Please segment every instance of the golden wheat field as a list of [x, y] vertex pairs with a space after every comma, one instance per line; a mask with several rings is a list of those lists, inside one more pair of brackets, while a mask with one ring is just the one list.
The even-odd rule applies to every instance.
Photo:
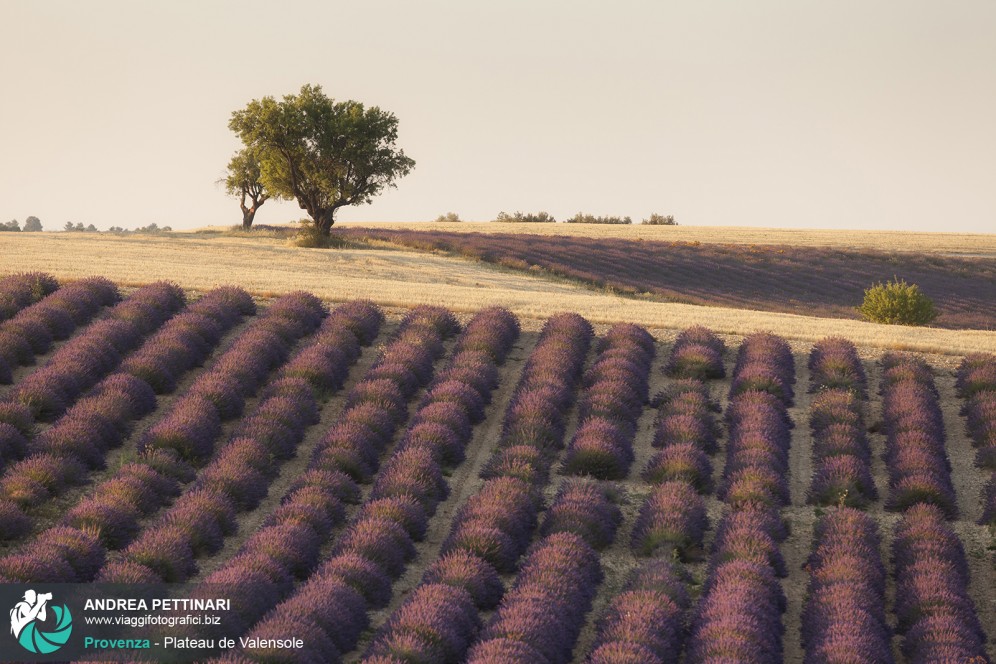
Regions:
[[[860, 345], [958, 355], [996, 350], [996, 332], [975, 330], [949, 330], [883, 325], [854, 320], [832, 319], [751, 310], [644, 301], [598, 292], [576, 285], [455, 258], [389, 248], [351, 248], [335, 250], [299, 249], [280, 239], [231, 237], [220, 234], [177, 233], [163, 236], [132, 236], [22, 233], [0, 236], [0, 274], [32, 270], [47, 272], [63, 280], [101, 274], [121, 284], [138, 285], [166, 278], [188, 289], [204, 290], [223, 284], [237, 284], [257, 295], [273, 295], [303, 288], [333, 302], [365, 297], [383, 306], [438, 305], [465, 312], [500, 304], [526, 319], [541, 320], [558, 311], [575, 311], [595, 323], [632, 322], [657, 330], [700, 324], [726, 334], [742, 334], [768, 329], [793, 340], [814, 341], [829, 335], [844, 335]], [[571, 228], [572, 232], [611, 233], [632, 230], [657, 232], [659, 227], [649, 229], [604, 227], [593, 230]], [[968, 250], [970, 236], [957, 236], [963, 239], [950, 245]], [[930, 236], [919, 240], [936, 247], [944, 243]], [[474, 229], [474, 224], [445, 224], [446, 228]], [[991, 235], [977, 246], [996, 247]], [[509, 224], [488, 224], [489, 228], [508, 231]], [[550, 226], [558, 230], [568, 225], [518, 224], [522, 226]], [[875, 233], [880, 244], [887, 236]], [[896, 238], [918, 234], [893, 234]]]

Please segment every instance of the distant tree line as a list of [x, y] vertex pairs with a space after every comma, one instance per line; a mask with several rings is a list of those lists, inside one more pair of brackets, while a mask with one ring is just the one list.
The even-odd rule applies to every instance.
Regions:
[[[132, 233], [149, 234], [153, 234], [171, 232], [172, 228], [168, 226], [159, 227], [156, 223], [152, 223], [146, 226], [138, 227], [133, 230], [117, 226], [110, 226], [106, 232], [122, 234]], [[63, 229], [64, 232], [82, 233], [97, 233], [102, 232], [93, 224], [85, 225], [81, 222], [75, 223], [67, 221]]]
[[38, 217], [34, 216], [30, 216], [25, 219], [23, 230], [16, 218], [6, 223], [0, 223], [0, 232], [18, 232], [22, 231], [27, 232], [38, 232], [42, 231], [42, 226]]
[[[39, 218], [35, 216], [30, 216], [24, 220], [23, 228], [17, 219], [13, 219], [8, 222], [0, 223], [0, 232], [40, 232], [44, 229]], [[159, 227], [155, 222], [146, 226], [138, 227], [132, 230], [118, 226], [111, 226], [107, 232], [116, 233], [136, 233], [151, 234], [171, 232], [172, 228], [168, 226]], [[68, 220], [63, 227], [63, 232], [84, 233], [96, 233], [101, 232], [93, 223], [85, 225], [81, 222], [74, 223]]]
[[150, 234], [167, 233], [173, 230], [170, 226], [159, 226], [155, 223], [150, 223], [149, 225], [142, 227], [137, 227], [133, 230], [131, 230], [117, 226], [113, 226], [108, 229], [108, 232], [117, 233], [129, 233]]
[[[511, 214], [501, 211], [494, 220], [495, 222], [510, 223], [557, 223], [555, 217], [544, 211], [534, 214], [517, 211]], [[610, 215], [604, 216], [598, 216], [579, 212], [574, 216], [564, 220], [564, 223], [587, 224], [611, 224], [626, 225], [634, 223], [628, 215], [623, 217]], [[678, 225], [673, 216], [654, 213], [642, 221], [642, 225]], [[444, 221], [442, 217], [436, 221]]]

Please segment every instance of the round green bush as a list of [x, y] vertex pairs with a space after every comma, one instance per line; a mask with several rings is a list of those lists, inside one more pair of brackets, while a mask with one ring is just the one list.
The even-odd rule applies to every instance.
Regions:
[[904, 280], [897, 279], [883, 283], [879, 283], [866, 290], [864, 300], [858, 310], [865, 319], [874, 322], [888, 324], [921, 325], [929, 323], [935, 319], [937, 314], [932, 301], [914, 284], [909, 284]]

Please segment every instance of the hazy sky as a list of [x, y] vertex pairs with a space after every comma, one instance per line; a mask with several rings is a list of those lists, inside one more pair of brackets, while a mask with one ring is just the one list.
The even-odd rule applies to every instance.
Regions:
[[[643, 216], [670, 213], [682, 224], [877, 228], [996, 232], [996, 2], [992, 0], [745, 0], [632, 1], [574, 0], [287, 2], [211, 1], [0, 0], [0, 221], [35, 214], [51, 230], [70, 220], [99, 226], [165, 224], [178, 228], [241, 222], [239, 207], [215, 184], [239, 143], [226, 127], [231, 112], [255, 97], [296, 93], [304, 82], [320, 84], [331, 97], [381, 106], [400, 118], [399, 144], [417, 162], [413, 173], [369, 206], [341, 210], [340, 220], [424, 220], [452, 210], [466, 220], [490, 220], [501, 210], [548, 211], [560, 218], [579, 212]], [[257, 216], [258, 223], [278, 223], [304, 216], [294, 203], [266, 203]]]

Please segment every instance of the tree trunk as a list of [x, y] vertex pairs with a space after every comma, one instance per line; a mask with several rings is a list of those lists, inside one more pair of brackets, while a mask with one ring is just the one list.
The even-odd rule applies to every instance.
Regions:
[[242, 226], [244, 230], [249, 230], [252, 225], [256, 211], [256, 207], [255, 206], [251, 208], [243, 208], [243, 219]]
[[331, 229], [334, 223], [334, 209], [321, 209], [315, 211], [314, 217], [316, 225], [324, 237], [329, 237], [331, 233]]

